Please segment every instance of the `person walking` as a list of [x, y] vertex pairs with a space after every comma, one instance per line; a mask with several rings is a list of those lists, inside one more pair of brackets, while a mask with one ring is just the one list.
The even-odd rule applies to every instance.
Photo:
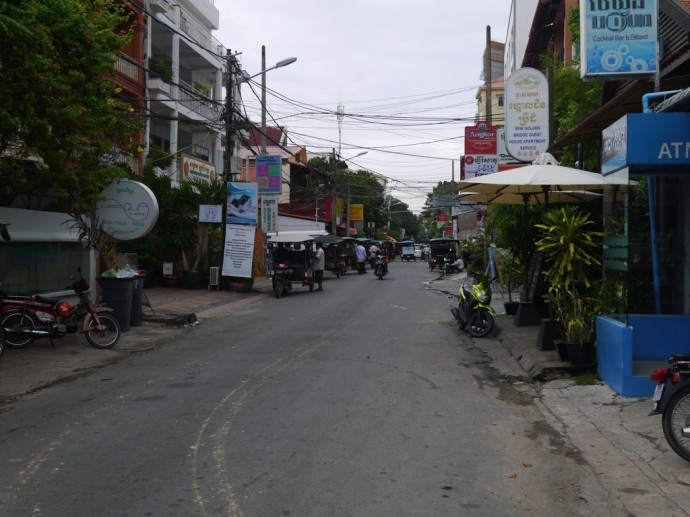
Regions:
[[314, 277], [315, 281], [318, 285], [317, 291], [323, 291], [322, 283], [323, 279], [323, 274], [325, 267], [325, 253], [322, 246], [322, 242], [316, 242], [316, 250], [313, 259], [313, 263]]
[[367, 251], [361, 243], [358, 243], [355, 248], [355, 252], [358, 269], [358, 274], [366, 274], [366, 270], [365, 268], [367, 256]]

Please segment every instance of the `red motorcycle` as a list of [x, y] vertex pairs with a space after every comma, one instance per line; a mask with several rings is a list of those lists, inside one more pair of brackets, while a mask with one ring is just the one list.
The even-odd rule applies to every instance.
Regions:
[[84, 279], [80, 278], [71, 285], [81, 301], [75, 306], [63, 300], [36, 295], [10, 295], [0, 292], [0, 326], [4, 331], [5, 343], [8, 348], [24, 348], [34, 340], [47, 337], [53, 342], [53, 338], [60, 337], [80, 331], [84, 333], [88, 342], [93, 346], [100, 349], [112, 348], [119, 340], [121, 332], [118, 322], [110, 313], [114, 309], [93, 304], [86, 293], [89, 287]]

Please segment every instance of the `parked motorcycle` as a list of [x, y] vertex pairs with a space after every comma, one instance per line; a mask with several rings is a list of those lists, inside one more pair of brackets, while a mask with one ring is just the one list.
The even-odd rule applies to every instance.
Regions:
[[34, 340], [47, 337], [53, 342], [53, 338], [60, 337], [80, 331], [84, 333], [88, 342], [93, 346], [100, 349], [112, 348], [119, 340], [121, 332], [118, 322], [110, 313], [114, 309], [93, 304], [87, 295], [88, 287], [85, 279], [81, 278], [71, 285], [81, 301], [75, 306], [63, 300], [36, 295], [14, 295], [0, 294], [0, 326], [4, 330], [6, 346], [10, 348], [24, 348]]
[[376, 277], [380, 280], [386, 275], [388, 274], [388, 269], [385, 256], [377, 253], [374, 260], [374, 273]]
[[467, 283], [463, 283], [460, 288], [458, 298], [458, 305], [455, 307], [451, 307], [451, 312], [462, 330], [467, 327], [469, 333], [474, 337], [484, 337], [492, 331], [494, 326], [494, 315], [495, 311], [490, 304], [492, 295], [489, 285], [485, 282], [481, 282], [476, 284]]
[[662, 426], [665, 438], [673, 450], [683, 459], [690, 462], [690, 355], [673, 355], [668, 359], [669, 367], [656, 369], [650, 376], [652, 380], [658, 382], [653, 395], [654, 407], [649, 416], [662, 414]]

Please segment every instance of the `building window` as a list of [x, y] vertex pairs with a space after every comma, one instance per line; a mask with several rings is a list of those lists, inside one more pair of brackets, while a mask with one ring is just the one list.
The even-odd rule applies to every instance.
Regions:
[[498, 95], [497, 98], [497, 106], [500, 107], [504, 107], [504, 95]]

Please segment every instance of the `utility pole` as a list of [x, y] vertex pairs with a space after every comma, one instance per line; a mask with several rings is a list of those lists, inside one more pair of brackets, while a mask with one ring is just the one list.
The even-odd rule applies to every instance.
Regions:
[[234, 110], [235, 70], [235, 61], [229, 48], [226, 52], [226, 67], [227, 71], [226, 80], [225, 119], [226, 145], [223, 172], [224, 181], [233, 180], [232, 167], [232, 160], [234, 155], [235, 141], [234, 120]]
[[486, 75], [485, 73], [486, 81], [486, 120], [488, 125], [492, 125], [492, 89], [491, 85], [492, 81], [492, 63], [491, 40], [491, 27], [487, 24], [486, 31]]
[[266, 126], [266, 60], [265, 45], [262, 45], [262, 52], [261, 50], [262, 58], [262, 81], [261, 104], [261, 155], [267, 155], [266, 145], [267, 147]]
[[337, 197], [336, 182], [337, 166], [335, 148], [333, 148], [333, 176], [331, 186], [331, 232], [333, 236], [338, 236], [336, 219], [337, 213]]

